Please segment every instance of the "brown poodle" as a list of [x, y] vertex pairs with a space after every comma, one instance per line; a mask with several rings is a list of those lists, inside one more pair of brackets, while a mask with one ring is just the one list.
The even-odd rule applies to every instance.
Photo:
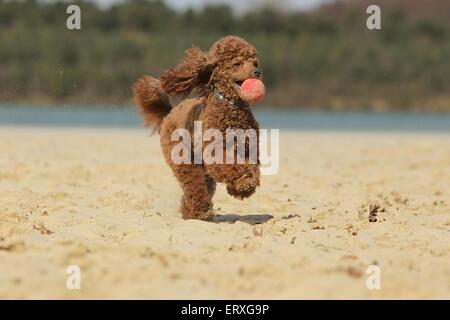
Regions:
[[[167, 70], [158, 80], [148, 76], [141, 77], [133, 87], [134, 95], [142, 115], [148, 124], [152, 124], [160, 135], [162, 149], [165, 159], [173, 171], [182, 188], [184, 194], [181, 201], [181, 211], [183, 218], [207, 220], [214, 216], [212, 199], [216, 188], [216, 182], [226, 184], [228, 193], [239, 199], [249, 198], [260, 184], [259, 160], [252, 163], [248, 161], [242, 164], [175, 164], [171, 158], [171, 152], [178, 141], [171, 141], [173, 131], [180, 128], [188, 130], [192, 135], [194, 130], [194, 121], [202, 121], [203, 132], [210, 128], [217, 129], [225, 135], [226, 129], [254, 129], [259, 139], [259, 126], [250, 109], [248, 101], [239, 88], [246, 79], [261, 79], [256, 49], [241, 38], [234, 36], [227, 36], [216, 42], [207, 53], [197, 48], [187, 49], [184, 61], [174, 68]], [[185, 99], [192, 92], [198, 93], [198, 97], [184, 100], [175, 107], [171, 106], [170, 96], [180, 96]], [[245, 140], [245, 147], [248, 152], [248, 144]], [[205, 141], [201, 147], [205, 148]]]

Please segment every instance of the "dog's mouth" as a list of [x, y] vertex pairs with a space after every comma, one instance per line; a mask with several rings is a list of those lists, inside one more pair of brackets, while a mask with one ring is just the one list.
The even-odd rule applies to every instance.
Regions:
[[246, 101], [244, 98], [242, 94], [242, 86], [245, 81], [246, 80], [235, 80], [234, 83], [234, 88], [237, 94], [240, 98], [241, 100]]
[[242, 99], [243, 99], [241, 93], [242, 93], [241, 88], [242, 84], [246, 81], [244, 80], [235, 80], [233, 84], [234, 84], [234, 88], [238, 96]]
[[265, 93], [265, 88], [263, 82], [259, 79], [249, 78], [245, 80], [238, 80], [234, 81], [235, 88], [240, 98], [244, 101], [251, 103], [255, 103], [259, 101], [264, 97]]

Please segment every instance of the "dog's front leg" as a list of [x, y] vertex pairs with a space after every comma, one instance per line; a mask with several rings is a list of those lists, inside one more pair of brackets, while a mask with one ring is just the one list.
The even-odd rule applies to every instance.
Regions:
[[226, 184], [228, 193], [232, 196], [239, 199], [247, 198], [254, 194], [257, 188], [260, 184], [260, 172], [259, 165], [255, 164], [235, 164], [231, 165], [223, 164], [219, 165], [214, 164], [206, 166], [207, 172], [218, 182]]
[[260, 184], [260, 171], [258, 165], [249, 165], [244, 168], [239, 168], [243, 170], [236, 170], [240, 173], [235, 176], [235, 178], [227, 183], [227, 190], [230, 195], [236, 198], [241, 199], [247, 198], [254, 194], [257, 188]]

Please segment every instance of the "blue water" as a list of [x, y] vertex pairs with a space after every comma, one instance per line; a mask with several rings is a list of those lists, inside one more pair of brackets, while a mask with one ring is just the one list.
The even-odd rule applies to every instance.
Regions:
[[[390, 131], [435, 132], [450, 133], [450, 114], [385, 113], [341, 112], [311, 112], [278, 110], [260, 111], [256, 110], [255, 114], [262, 128], [274, 128], [299, 130], [340, 131]], [[0, 125], [15, 126], [36, 126], [69, 127], [140, 128], [142, 122], [134, 108], [116, 108], [59, 107], [36, 107], [0, 106]]]

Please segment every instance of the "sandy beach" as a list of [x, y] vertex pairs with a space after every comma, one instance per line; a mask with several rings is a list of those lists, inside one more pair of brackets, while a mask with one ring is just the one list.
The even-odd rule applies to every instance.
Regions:
[[[450, 135], [417, 134], [281, 132], [279, 175], [263, 177], [256, 195], [244, 202], [228, 197], [224, 186], [219, 186], [214, 202], [217, 216], [214, 222], [183, 221], [178, 211], [181, 191], [162, 157], [157, 136], [150, 137], [148, 130], [16, 128], [1, 127], [0, 133], [0, 298], [89, 299], [108, 298], [161, 299], [302, 299], [306, 298], [345, 299], [375, 298], [388, 299], [424, 298], [450, 299]], [[68, 265], [78, 265], [81, 271], [81, 290], [69, 290], [66, 285]], [[381, 289], [369, 290], [366, 283], [369, 276], [366, 271], [372, 264], [381, 270]], [[369, 221], [370, 210], [376, 211]]]

